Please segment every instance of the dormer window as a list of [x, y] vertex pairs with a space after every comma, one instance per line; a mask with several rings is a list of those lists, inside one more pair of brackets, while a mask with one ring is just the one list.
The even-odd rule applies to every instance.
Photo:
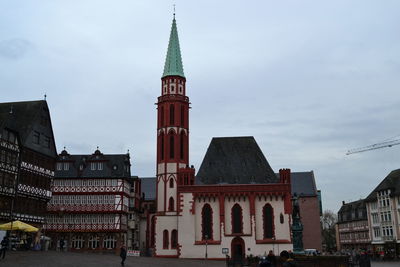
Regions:
[[64, 162], [64, 170], [67, 171], [69, 170], [69, 163], [68, 162]]
[[96, 162], [92, 162], [91, 165], [91, 170], [96, 170]]
[[103, 170], [103, 163], [102, 162], [98, 162], [98, 167], [97, 165], [98, 169], [99, 170]]
[[36, 131], [34, 131], [33, 136], [33, 143], [35, 144], [39, 144], [40, 142], [40, 133]]
[[59, 162], [57, 164], [57, 170], [60, 171], [62, 170], [62, 164], [63, 163]]

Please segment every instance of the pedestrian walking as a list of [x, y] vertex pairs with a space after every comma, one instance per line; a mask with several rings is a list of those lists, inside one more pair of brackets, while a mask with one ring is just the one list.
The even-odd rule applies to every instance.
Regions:
[[6, 236], [4, 236], [3, 239], [0, 244], [1, 245], [0, 252], [0, 256], [3, 260], [5, 257], [6, 251], [8, 247], [9, 243], [8, 237]]
[[276, 257], [272, 250], [270, 250], [267, 256], [268, 261], [270, 262], [273, 267], [276, 267], [277, 266]]
[[280, 257], [283, 263], [282, 262], [282, 267], [295, 267], [299, 266], [295, 263], [294, 259], [289, 256], [289, 252], [285, 250], [284, 250], [280, 253]]
[[61, 238], [59, 243], [60, 251], [64, 251], [64, 248], [65, 242], [63, 238]]
[[120, 250], [121, 264], [123, 267], [124, 265], [124, 263], [126, 259], [127, 255], [127, 251], [125, 246], [122, 246]]

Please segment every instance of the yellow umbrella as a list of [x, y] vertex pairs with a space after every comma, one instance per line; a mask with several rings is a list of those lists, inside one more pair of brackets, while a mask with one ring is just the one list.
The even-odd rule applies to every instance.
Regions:
[[39, 229], [35, 227], [25, 223], [17, 220], [18, 221], [15, 221], [3, 224], [0, 225], [0, 230], [17, 230], [29, 232], [37, 232]]

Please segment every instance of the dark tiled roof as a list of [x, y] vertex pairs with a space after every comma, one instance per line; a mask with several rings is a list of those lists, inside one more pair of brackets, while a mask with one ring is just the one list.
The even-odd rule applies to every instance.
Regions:
[[365, 201], [366, 200], [362, 199], [360, 200], [348, 203], [344, 203], [338, 212], [338, 221], [339, 223], [358, 220], [367, 220], [367, 214]]
[[371, 201], [375, 201], [377, 198], [376, 194], [380, 191], [388, 189], [391, 189], [391, 195], [395, 196], [399, 196], [400, 194], [400, 169], [398, 169], [390, 172], [388, 176], [386, 176], [380, 184], [370, 193], [366, 199], [367, 202]]
[[[310, 172], [292, 172], [291, 175], [291, 186], [292, 194], [296, 193], [298, 197], [299, 196], [316, 196], [317, 194], [317, 190], [313, 171], [308, 171]], [[278, 176], [279, 178], [279, 174], [277, 174]]]
[[141, 182], [141, 189], [145, 196], [145, 200], [155, 200], [156, 198], [156, 177], [142, 177], [144, 178], [140, 178]]
[[[92, 178], [127, 178], [131, 177], [130, 172], [130, 154], [103, 154], [97, 150], [94, 154], [84, 155], [72, 155], [68, 154], [64, 149], [61, 154], [58, 156], [57, 163], [69, 162], [69, 169], [65, 170], [63, 165], [63, 170], [58, 170], [56, 166], [55, 178], [73, 178], [77, 177]], [[96, 170], [91, 170], [91, 162], [99, 163], [97, 162], [103, 162], [103, 166], [102, 170], [98, 170], [96, 164]]]
[[[5, 127], [18, 133], [20, 141], [23, 146], [45, 155], [55, 158], [57, 154], [56, 149], [50, 115], [47, 103], [44, 99], [37, 101], [12, 102], [4, 103], [0, 103], [0, 129], [5, 128]], [[35, 131], [41, 134], [40, 143], [38, 144], [34, 143], [34, 133]], [[50, 147], [46, 147], [44, 144], [44, 135], [50, 139]]]
[[253, 137], [222, 137], [218, 138], [214, 137], [211, 142], [198, 172], [196, 176], [196, 184], [247, 184], [254, 183], [258, 184], [271, 183], [279, 182], [277, 178], [258, 145]]

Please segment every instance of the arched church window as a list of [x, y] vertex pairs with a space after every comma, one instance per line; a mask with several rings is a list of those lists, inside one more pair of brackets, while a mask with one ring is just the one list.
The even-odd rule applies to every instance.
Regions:
[[239, 233], [243, 233], [243, 218], [242, 209], [240, 205], [236, 203], [232, 208], [232, 212], [231, 210], [232, 216], [232, 233], [235, 234]]
[[160, 117], [161, 127], [165, 126], [164, 125], [164, 108], [162, 105], [160, 112]]
[[273, 213], [273, 209], [271, 205], [270, 204], [266, 204], [263, 208], [263, 225], [264, 235], [264, 239], [270, 239], [274, 237], [274, 230]]
[[168, 249], [169, 247], [169, 237], [168, 230], [164, 230], [163, 233], [163, 249]]
[[180, 137], [180, 159], [183, 160], [184, 158], [184, 143], [185, 137], [184, 139], [184, 134], [185, 133], [181, 132]]
[[180, 125], [183, 126], [184, 126], [184, 119], [185, 118], [184, 114], [185, 116], [184, 111], [185, 113], [184, 105], [181, 105], [180, 118], [181, 122], [180, 120]]
[[164, 139], [164, 135], [163, 132], [160, 136], [160, 143], [161, 143], [160, 147], [161, 145], [160, 150], [161, 150], [160, 153], [161, 160], [164, 160], [164, 146], [165, 148]]
[[172, 177], [169, 181], [169, 186], [170, 188], [174, 188], [174, 180]]
[[177, 231], [175, 228], [173, 231], [172, 229], [171, 236], [171, 248], [173, 249], [177, 248], [178, 240]]
[[209, 204], [205, 204], [202, 209], [202, 240], [211, 239], [213, 239], [213, 233], [212, 229], [213, 225], [212, 216], [212, 209], [210, 205]]
[[169, 201], [168, 211], [174, 211], [174, 200], [172, 196], [171, 198], [170, 196]]
[[280, 215], [280, 223], [283, 224], [284, 222], [284, 217], [282, 213]]
[[174, 147], [175, 149], [174, 140], [174, 136], [172, 133], [169, 138], [170, 144], [169, 148], [170, 150], [170, 158], [173, 159], [174, 157]]
[[174, 118], [175, 114], [174, 110], [174, 106], [172, 103], [170, 106], [170, 124], [173, 125], [174, 123]]

